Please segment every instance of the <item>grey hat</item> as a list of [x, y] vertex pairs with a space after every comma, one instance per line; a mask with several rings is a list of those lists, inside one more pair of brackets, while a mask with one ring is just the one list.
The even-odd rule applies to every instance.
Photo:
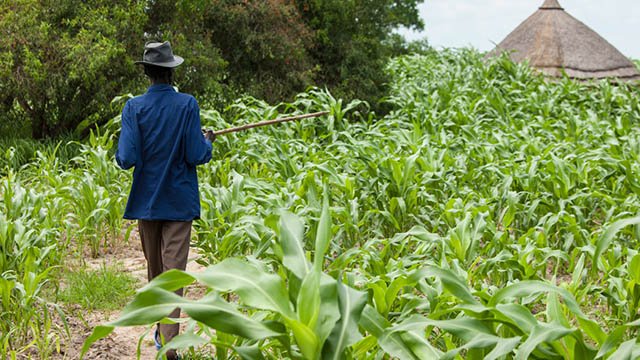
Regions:
[[166, 41], [162, 43], [156, 42], [150, 42], [145, 45], [145, 49], [142, 61], [136, 61], [135, 64], [144, 64], [170, 68], [175, 68], [184, 62], [184, 58], [173, 54], [170, 42]]

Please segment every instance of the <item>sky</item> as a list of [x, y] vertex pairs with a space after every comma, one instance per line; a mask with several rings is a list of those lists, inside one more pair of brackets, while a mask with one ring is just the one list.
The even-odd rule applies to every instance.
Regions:
[[[460, 47], [471, 46], [484, 51], [490, 50], [543, 4], [543, 0], [426, 0], [420, 7], [420, 12], [425, 24], [425, 31], [421, 33], [412, 32], [405, 29], [400, 31], [407, 39], [416, 40], [425, 37], [433, 47]], [[558, 0], [564, 9], [597, 32], [628, 57], [640, 59], [640, 0]]]

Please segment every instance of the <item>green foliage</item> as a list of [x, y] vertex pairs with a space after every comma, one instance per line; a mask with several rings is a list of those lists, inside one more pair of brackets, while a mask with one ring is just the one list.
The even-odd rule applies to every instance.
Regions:
[[135, 292], [135, 289], [138, 285], [138, 281], [123, 269], [122, 264], [104, 265], [96, 270], [85, 268], [74, 270], [63, 271], [60, 275], [63, 286], [58, 296], [58, 300], [64, 303], [78, 305], [87, 310], [118, 310], [128, 303]]
[[36, 140], [71, 133], [82, 135], [117, 114], [118, 109], [108, 105], [112, 98], [123, 93], [142, 93], [145, 81], [141, 70], [133, 64], [141, 56], [143, 42], [151, 40], [171, 40], [175, 53], [185, 56], [187, 62], [176, 71], [175, 83], [181, 90], [195, 95], [204, 104], [221, 109], [238, 96], [248, 95], [276, 103], [290, 99], [313, 84], [325, 86], [346, 99], [362, 98], [377, 106], [377, 99], [383, 96], [387, 79], [383, 69], [390, 56], [406, 51], [406, 43], [392, 31], [399, 26], [422, 27], [417, 10], [419, 0], [354, 2], [350, 1], [292, 1], [284, 0], [254, 1], [227, 0], [209, 1], [128, 0], [108, 1], [53, 1], [17, 0], [1, 4], [0, 32], [10, 35], [0, 38], [0, 109], [3, 121], [0, 133], [13, 136], [28, 133]]
[[304, 0], [296, 2], [305, 22], [314, 32], [313, 46], [308, 50], [318, 67], [317, 83], [330, 87], [338, 97], [349, 99], [361, 99], [369, 101], [373, 105], [377, 105], [378, 100], [385, 95], [385, 85], [390, 80], [386, 75], [384, 69], [389, 58], [398, 54], [393, 51], [399, 48], [392, 43], [397, 40], [392, 31], [401, 26], [414, 29], [422, 29], [423, 25], [417, 7], [423, 0], [404, 0], [400, 1], [384, 0], [361, 1], [323, 0]]
[[[202, 26], [210, 31], [212, 44], [219, 49], [222, 56], [228, 63], [228, 76], [226, 80], [230, 86], [248, 94], [273, 102], [279, 102], [302, 90], [311, 83], [313, 76], [313, 65], [305, 50], [311, 46], [311, 35], [306, 25], [302, 22], [295, 6], [288, 1], [216, 1], [205, 7], [202, 17]], [[184, 11], [184, 5], [180, 7]]]
[[[191, 317], [194, 323], [188, 326], [191, 330], [196, 325], [201, 329], [197, 333], [192, 330], [174, 339], [166, 347], [186, 348], [211, 341], [216, 347], [216, 355], [220, 358], [226, 358], [230, 349], [241, 355], [253, 346], [257, 352], [266, 351], [276, 354], [278, 358], [330, 359], [344, 358], [345, 349], [359, 341], [358, 323], [366, 302], [366, 293], [353, 289], [330, 277], [322, 272], [324, 257], [331, 241], [332, 229], [328, 203], [325, 198], [317, 228], [313, 263], [309, 262], [303, 250], [305, 242], [303, 221], [291, 213], [283, 212], [276, 230], [280, 233], [280, 243], [274, 243], [274, 253], [281, 254], [269, 264], [255, 261], [249, 262], [235, 258], [230, 258], [210, 267], [202, 273], [185, 273], [178, 271], [169, 271], [159, 276], [141, 290], [119, 318], [106, 327], [97, 328], [84, 345], [85, 350], [94, 342], [107, 335], [116, 326], [147, 325], [161, 320], [178, 306]], [[186, 300], [175, 295], [172, 291], [190, 284], [195, 280], [220, 293], [234, 292], [239, 299], [240, 304], [236, 305], [223, 300], [218, 293], [212, 292], [199, 301]], [[215, 340], [201, 338], [210, 334], [207, 328], [238, 336], [243, 339], [229, 343], [222, 342], [223, 335], [216, 335]], [[240, 305], [260, 311], [260, 316], [248, 317], [237, 310]], [[266, 271], [266, 267], [275, 267], [274, 272]]]
[[127, 0], [115, 1], [46, 1], [18, 0], [1, 3], [0, 11], [3, 15], [0, 21], [2, 32], [10, 35], [0, 37], [0, 95], [3, 111], [12, 112], [14, 118], [29, 117], [31, 124], [31, 133], [34, 138], [39, 139], [73, 131], [80, 122], [88, 118], [92, 123], [114, 116], [113, 110], [107, 106], [112, 98], [140, 79], [133, 64], [132, 54], [138, 54], [142, 37], [142, 27], [144, 23], [144, 2]]
[[[343, 356], [347, 359], [405, 358], [484, 359], [612, 359], [637, 357], [640, 301], [639, 208], [640, 105], [637, 87], [600, 82], [578, 83], [565, 78], [550, 83], [527, 67], [503, 58], [484, 60], [482, 54], [469, 50], [435, 52], [427, 49], [422, 54], [397, 58], [388, 65], [391, 93], [386, 99], [393, 112], [378, 118], [361, 102], [346, 102], [325, 90], [313, 89], [275, 107], [247, 96], [223, 111], [202, 110], [204, 125], [218, 129], [288, 114], [328, 110], [326, 117], [221, 136], [214, 144], [214, 162], [199, 168], [203, 218], [194, 223], [195, 243], [208, 270], [202, 273], [169, 272], [142, 289], [117, 322], [97, 328], [89, 342], [110, 333], [112, 325], [150, 324], [163, 318], [179, 305], [189, 316], [186, 333], [173, 344], [199, 352], [214, 347], [217, 358], [305, 358]], [[98, 253], [106, 240], [96, 234], [116, 233], [125, 225], [120, 221], [130, 174], [117, 170], [109, 151], [119, 122], [116, 117], [105, 134], [94, 136], [71, 164], [61, 164], [53, 157], [43, 157], [4, 178], [0, 212], [10, 225], [2, 239], [11, 250], [2, 252], [2, 261], [11, 272], [2, 274], [6, 284], [29, 283], [24, 274], [38, 274], [59, 263], [62, 247], [54, 240], [67, 237], [90, 245], [99, 238]], [[212, 290], [200, 300], [178, 298], [170, 291], [196, 281]], [[2, 314], [7, 320], [18, 305], [32, 298], [13, 286]], [[41, 326], [9, 319], [19, 324], [10, 337], [24, 341]], [[20, 353], [23, 344], [16, 340], [3, 348]], [[29, 253], [42, 258], [33, 269]]]
[[[53, 144], [36, 151], [33, 160], [14, 171], [15, 151], [12, 147], [6, 150], [8, 165], [3, 168], [0, 185], [0, 353], [16, 355], [31, 351], [34, 346], [42, 358], [47, 358], [54, 349], [65, 329], [53, 323], [53, 312], [61, 312], [57, 306], [48, 302], [42, 293], [50, 280], [52, 270], [75, 251], [82, 256], [87, 245], [97, 256], [103, 243], [110, 244], [120, 238], [123, 225], [121, 204], [126, 200], [126, 174], [117, 170], [109, 150], [113, 143], [112, 138], [108, 133], [98, 137], [92, 136], [89, 144]], [[71, 161], [64, 161], [64, 156], [74, 156]], [[60, 153], [69, 148], [74, 149], [65, 155]], [[29, 140], [25, 146], [33, 145]]]
[[70, 141], [70, 139], [65, 140], [61, 139], [55, 140], [34, 140], [26, 138], [16, 137], [12, 138], [0, 138], [0, 149], [4, 149], [4, 153], [0, 155], [0, 174], [5, 175], [10, 170], [17, 171], [23, 166], [36, 160], [39, 153], [45, 153], [54, 150], [54, 156], [63, 163], [67, 163], [73, 158], [78, 155], [79, 144]]
[[[405, 48], [404, 41], [393, 35], [393, 30], [400, 26], [421, 29], [422, 25], [417, 8], [420, 0], [387, 1], [292, 1], [281, 0], [259, 1], [171, 1], [159, 0], [151, 3], [149, 11], [150, 21], [148, 31], [161, 37], [167, 34], [180, 35], [189, 45], [204, 49], [218, 49], [219, 53], [209, 52], [211, 60], [221, 56], [227, 65], [223, 81], [225, 86], [222, 90], [230, 95], [245, 94], [272, 102], [279, 102], [291, 97], [313, 83], [328, 87], [347, 99], [361, 98], [375, 102], [384, 94], [384, 85], [389, 79], [384, 76], [384, 67], [390, 56]], [[188, 84], [182, 89], [202, 94], [205, 87]]]

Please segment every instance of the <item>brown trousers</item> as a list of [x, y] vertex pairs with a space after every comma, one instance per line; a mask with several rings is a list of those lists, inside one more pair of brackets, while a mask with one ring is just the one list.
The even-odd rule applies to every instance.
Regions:
[[[148, 278], [149, 281], [167, 270], [174, 269], [185, 270], [188, 258], [192, 221], [179, 222], [171, 221], [157, 221], [139, 220], [138, 225], [143, 251], [147, 262]], [[179, 324], [158, 324], [158, 328], [164, 343], [168, 342], [179, 333]], [[180, 318], [180, 309], [176, 309], [168, 316], [171, 318]], [[179, 289], [176, 293], [182, 297], [183, 289]]]

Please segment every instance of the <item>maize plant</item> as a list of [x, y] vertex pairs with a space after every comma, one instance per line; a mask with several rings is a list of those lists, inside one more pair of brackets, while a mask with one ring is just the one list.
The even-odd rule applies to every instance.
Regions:
[[[288, 103], [272, 105], [253, 98], [242, 98], [222, 111], [202, 110], [203, 126], [218, 129], [286, 115], [329, 110], [327, 117], [220, 136], [214, 144], [214, 161], [199, 169], [203, 218], [194, 223], [194, 243], [207, 270], [202, 273], [169, 272], [141, 289], [119, 320], [96, 329], [88, 344], [112, 331], [112, 327], [160, 322], [177, 305], [188, 315], [186, 332], [172, 344], [187, 355], [223, 358], [466, 359], [634, 359], [639, 357], [638, 330], [640, 323], [640, 89], [632, 84], [604, 82], [583, 83], [565, 79], [549, 82], [524, 64], [514, 64], [506, 57], [487, 60], [479, 52], [464, 49], [435, 51], [393, 59], [386, 68], [392, 79], [388, 96], [382, 99], [390, 110], [386, 115], [372, 113], [362, 101], [346, 102], [321, 89], [311, 89]], [[113, 159], [113, 139], [120, 126], [117, 118], [86, 142], [74, 144], [77, 155], [67, 162], [51, 147], [23, 160], [23, 151], [5, 149], [0, 189], [0, 238], [2, 269], [2, 321], [20, 325], [1, 328], [0, 345], [6, 354], [20, 354], [47, 325], [15, 310], [21, 304], [44, 304], [38, 285], [48, 282], [48, 269], [64, 263], [64, 256], [86, 243], [97, 257], [126, 226], [120, 219], [129, 185], [129, 173], [118, 171]], [[172, 290], [196, 282], [209, 289], [202, 299], [183, 299], [172, 295]]]

